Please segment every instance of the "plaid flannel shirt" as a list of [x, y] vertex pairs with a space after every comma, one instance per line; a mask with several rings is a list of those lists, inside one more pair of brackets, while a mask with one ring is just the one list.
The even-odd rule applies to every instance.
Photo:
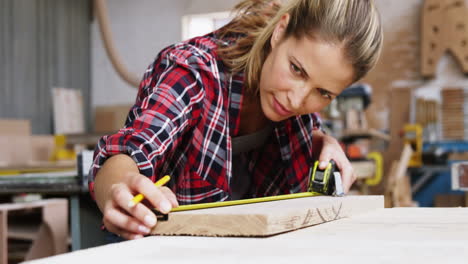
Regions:
[[[168, 184], [175, 194], [180, 204], [187, 204], [230, 200], [230, 182], [232, 171], [231, 137], [237, 136], [239, 131], [244, 78], [242, 73], [232, 74], [223, 64], [216, 52], [219, 41], [223, 41], [223, 45], [229, 45], [233, 42], [217, 39], [215, 32], [170, 46], [161, 51], [145, 73], [134, 105], [130, 110], [124, 127], [117, 134], [103, 136], [99, 141], [94, 154], [94, 161], [90, 171], [90, 189], [92, 196], [95, 176], [108, 157], [124, 152], [134, 160], [142, 174], [155, 181], [165, 175], [171, 175], [171, 180]], [[320, 128], [320, 122], [315, 113], [291, 118], [281, 122], [274, 123], [274, 129], [263, 147], [246, 153], [247, 167], [252, 178], [251, 197], [258, 197], [301, 192], [307, 189], [307, 176], [312, 162], [312, 130]]]

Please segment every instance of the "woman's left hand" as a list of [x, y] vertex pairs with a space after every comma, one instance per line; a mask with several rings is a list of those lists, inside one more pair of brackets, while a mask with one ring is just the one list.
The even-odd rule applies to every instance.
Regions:
[[333, 159], [341, 173], [342, 180], [344, 192], [347, 193], [352, 185], [356, 179], [356, 175], [352, 166], [350, 162], [346, 156], [341, 146], [336, 139], [331, 136], [324, 134], [320, 131], [314, 132], [314, 136], [316, 139], [320, 139], [322, 146], [319, 158], [320, 163], [319, 164], [319, 169], [325, 169], [329, 162]]

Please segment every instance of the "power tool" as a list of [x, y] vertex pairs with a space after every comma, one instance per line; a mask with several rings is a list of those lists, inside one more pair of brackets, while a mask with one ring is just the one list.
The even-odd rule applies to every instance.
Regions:
[[309, 175], [309, 179], [308, 192], [315, 192], [326, 195], [343, 196], [344, 194], [341, 178], [341, 175], [338, 169], [334, 160], [330, 160], [330, 161], [326, 168], [322, 171], [319, 167], [319, 161], [316, 161], [314, 165], [311, 169]]

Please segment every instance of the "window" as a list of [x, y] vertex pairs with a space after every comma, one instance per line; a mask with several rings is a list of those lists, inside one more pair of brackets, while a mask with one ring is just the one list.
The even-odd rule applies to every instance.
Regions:
[[182, 39], [185, 40], [197, 36], [203, 35], [220, 28], [230, 22], [232, 18], [232, 14], [229, 12], [218, 12], [214, 13], [210, 13], [193, 15], [187, 15], [182, 18]]

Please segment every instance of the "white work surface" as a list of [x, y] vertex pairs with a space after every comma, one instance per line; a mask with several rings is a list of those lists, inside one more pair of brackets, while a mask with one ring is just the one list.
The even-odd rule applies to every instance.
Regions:
[[176, 263], [237, 263], [321, 263], [325, 264], [336, 263], [438, 263], [468, 263], [468, 208], [394, 208], [390, 209], [381, 209], [368, 213], [266, 238], [202, 237], [178, 236], [172, 237], [156, 236], [83, 250], [29, 262], [29, 264], [49, 264], [64, 263], [69, 264], [102, 263], [114, 264], [119, 263], [131, 264]]

